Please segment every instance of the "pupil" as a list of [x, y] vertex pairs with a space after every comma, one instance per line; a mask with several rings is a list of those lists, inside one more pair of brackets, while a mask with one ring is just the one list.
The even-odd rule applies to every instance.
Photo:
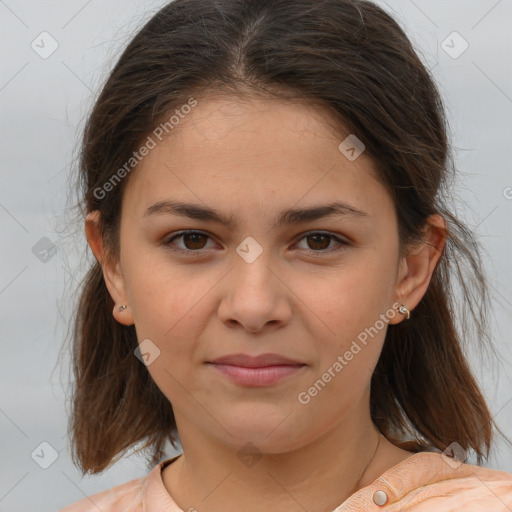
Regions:
[[[205, 235], [198, 233], [194, 233], [192, 234], [186, 234], [184, 238], [185, 245], [190, 249], [195, 249], [202, 248], [201, 244], [199, 243], [200, 247], [193, 245], [199, 241], [197, 240], [201, 238], [205, 238]], [[192, 239], [192, 247], [190, 247], [190, 243], [187, 243], [187, 240], [189, 240]]]
[[323, 238], [325, 242], [326, 240], [327, 242], [327, 246], [325, 243], [323, 244], [320, 243], [321, 247], [314, 247], [312, 248], [320, 249], [324, 249], [329, 246], [328, 237], [329, 239], [328, 235], [311, 235], [309, 238], [316, 240], [314, 243], [316, 243], [318, 240]]

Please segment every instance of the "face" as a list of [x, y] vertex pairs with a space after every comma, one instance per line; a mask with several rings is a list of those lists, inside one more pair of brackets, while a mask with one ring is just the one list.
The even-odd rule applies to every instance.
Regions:
[[[338, 147], [348, 134], [337, 134], [328, 112], [316, 107], [273, 100], [216, 99], [202, 100], [171, 134], [145, 156], [132, 176], [124, 192], [120, 232], [121, 252], [118, 264], [109, 275], [108, 287], [118, 304], [128, 304], [128, 310], [115, 315], [120, 322], [135, 325], [139, 342], [149, 354], [147, 369], [163, 393], [171, 401], [180, 433], [193, 430], [238, 448], [250, 441], [262, 451], [277, 453], [299, 448], [342, 424], [350, 415], [367, 409], [370, 379], [383, 345], [387, 324], [400, 322], [404, 318], [393, 309], [400, 266], [397, 220], [391, 197], [376, 177], [372, 161], [365, 153], [350, 161]], [[234, 354], [253, 356], [270, 354], [288, 359], [253, 363], [260, 369], [239, 368], [244, 364], [211, 364], [215, 359]], [[337, 213], [305, 211], [340, 203]], [[192, 206], [178, 212], [161, 202], [186, 203]]]

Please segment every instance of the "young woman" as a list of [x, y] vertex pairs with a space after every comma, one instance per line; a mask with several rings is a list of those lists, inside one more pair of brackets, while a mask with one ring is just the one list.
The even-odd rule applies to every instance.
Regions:
[[[474, 315], [477, 335], [484, 343], [486, 286], [476, 239], [444, 202], [453, 168], [442, 101], [431, 77], [398, 24], [376, 4], [360, 0], [174, 0], [157, 13], [132, 40], [108, 78], [86, 125], [81, 155], [80, 175], [87, 240], [96, 260], [86, 276], [74, 324], [74, 369], [76, 378], [71, 419], [75, 462], [84, 472], [99, 473], [138, 443], [151, 450], [153, 468], [148, 475], [64, 508], [65, 512], [246, 511], [503, 511], [512, 510], [512, 474], [482, 467], [497, 428], [460, 347], [467, 333], [458, 331], [455, 314], [465, 309]], [[183, 454], [163, 461], [166, 441], [181, 445]], [[456, 303], [454, 278], [464, 291]], [[476, 455], [478, 466], [464, 462], [469, 453]]]

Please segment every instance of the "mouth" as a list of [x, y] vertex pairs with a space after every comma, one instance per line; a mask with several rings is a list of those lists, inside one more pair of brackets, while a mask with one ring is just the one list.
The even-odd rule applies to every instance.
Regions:
[[243, 386], [252, 387], [271, 386], [298, 373], [308, 365], [277, 354], [263, 354], [255, 357], [243, 354], [236, 354], [225, 356], [206, 363], [211, 366], [222, 375], [234, 383]]
[[256, 387], [273, 385], [290, 376], [295, 374], [307, 365], [277, 365], [262, 367], [246, 367], [227, 364], [213, 363], [206, 363], [211, 365], [223, 375], [235, 383], [244, 386], [249, 386]]

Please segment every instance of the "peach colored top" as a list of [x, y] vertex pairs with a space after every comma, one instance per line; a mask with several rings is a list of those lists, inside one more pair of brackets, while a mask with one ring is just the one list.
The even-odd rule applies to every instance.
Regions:
[[[417, 452], [386, 471], [372, 483], [354, 493], [332, 512], [375, 512], [383, 510], [387, 512], [512, 512], [512, 473], [505, 472], [468, 464], [459, 464], [453, 459], [446, 459], [440, 452]], [[175, 502], [164, 486], [161, 474], [163, 467], [177, 459], [179, 455], [158, 464], [146, 477], [134, 480], [84, 499], [64, 508], [60, 512], [155, 512], [184, 512]]]

